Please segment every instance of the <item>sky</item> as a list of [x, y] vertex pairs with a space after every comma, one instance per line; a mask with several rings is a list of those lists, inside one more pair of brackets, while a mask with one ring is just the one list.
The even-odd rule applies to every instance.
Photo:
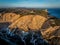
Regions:
[[40, 8], [59, 8], [60, 6], [60, 0], [0, 0], [0, 7], [34, 7], [32, 8], [36, 7], [37, 9], [37, 7]]

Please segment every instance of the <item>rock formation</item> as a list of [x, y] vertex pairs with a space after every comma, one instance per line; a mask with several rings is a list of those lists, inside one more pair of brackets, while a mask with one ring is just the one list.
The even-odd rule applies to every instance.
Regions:
[[22, 29], [26, 31], [28, 30], [28, 28], [35, 30], [36, 28], [36, 30], [41, 29], [42, 26], [47, 19], [47, 18], [44, 17], [39, 15], [25, 15], [27, 16], [23, 16], [19, 18], [13, 23], [8, 27], [11, 28], [15, 28], [16, 26], [20, 29]]
[[12, 22], [21, 16], [19, 14], [11, 13], [6, 13], [2, 15], [1, 16], [0, 22]]
[[58, 32], [59, 30], [60, 32], [59, 28], [60, 30], [60, 26], [56, 26], [52, 27], [49, 27], [43, 34], [44, 37], [46, 38], [50, 38], [54, 36], [60, 36]]

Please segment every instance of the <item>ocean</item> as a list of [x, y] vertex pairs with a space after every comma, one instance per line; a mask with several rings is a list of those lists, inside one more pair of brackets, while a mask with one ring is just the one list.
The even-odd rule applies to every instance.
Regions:
[[57, 17], [55, 18], [60, 18], [60, 8], [48, 8], [48, 13], [52, 16]]

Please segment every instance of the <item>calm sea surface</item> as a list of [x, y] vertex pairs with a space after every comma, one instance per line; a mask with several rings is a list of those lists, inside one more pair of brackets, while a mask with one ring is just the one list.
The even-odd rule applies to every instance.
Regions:
[[60, 8], [50, 8], [52, 9], [48, 9], [48, 13], [49, 12], [51, 16], [53, 16], [57, 18], [60, 18]]

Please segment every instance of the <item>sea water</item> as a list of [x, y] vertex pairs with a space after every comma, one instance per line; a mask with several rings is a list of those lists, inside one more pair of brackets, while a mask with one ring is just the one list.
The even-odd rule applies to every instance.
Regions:
[[60, 18], [60, 8], [48, 8], [48, 13], [52, 16], [57, 17], [55, 18]]

